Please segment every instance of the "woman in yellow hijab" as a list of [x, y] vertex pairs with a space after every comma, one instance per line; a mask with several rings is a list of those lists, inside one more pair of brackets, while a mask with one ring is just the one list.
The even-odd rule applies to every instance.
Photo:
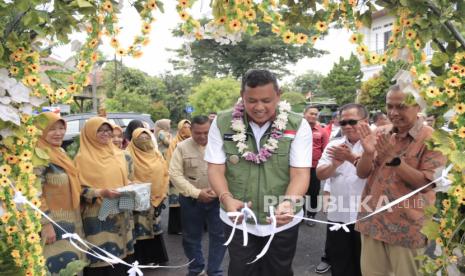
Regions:
[[141, 265], [150, 263], [161, 264], [168, 262], [168, 257], [163, 239], [160, 219], [161, 211], [164, 207], [163, 201], [166, 197], [168, 190], [168, 169], [167, 164], [160, 152], [156, 150], [149, 130], [144, 128], [137, 128], [132, 134], [132, 139], [127, 148], [132, 157], [134, 164], [134, 182], [141, 183], [151, 183], [151, 199], [152, 207], [148, 211], [140, 212], [134, 212], [135, 228], [135, 234], [137, 241], [135, 248], [135, 256]]
[[[170, 183], [169, 198], [169, 210], [168, 233], [171, 234], [181, 234], [182, 230], [180, 210], [179, 197], [179, 191]], [[171, 158], [173, 153], [176, 148], [177, 144], [192, 136], [191, 135], [191, 121], [183, 119], [178, 124], [178, 131], [176, 137], [172, 140], [168, 149], [165, 154], [165, 157], [169, 165]]]
[[[45, 127], [38, 126], [42, 131], [42, 136], [38, 139], [37, 147], [48, 153], [50, 162], [47, 166], [39, 167], [35, 167], [35, 172], [40, 179], [42, 184], [41, 203], [41, 210], [46, 213], [61, 226], [71, 232], [76, 233], [83, 237], [82, 221], [80, 211], [80, 194], [81, 192], [77, 169], [72, 161], [61, 147], [66, 130], [66, 123], [57, 113], [50, 112], [40, 114], [47, 119], [47, 123]], [[42, 239], [45, 244], [43, 253], [46, 260], [45, 264], [52, 275], [58, 275], [60, 270], [65, 268], [68, 263], [78, 259], [85, 260], [84, 254], [76, 249], [66, 240], [62, 240], [61, 237], [64, 233], [43, 217], [41, 235]]]
[[[76, 156], [75, 160], [83, 190], [82, 194], [86, 200], [83, 206], [82, 215], [85, 235], [88, 241], [111, 253], [120, 258], [124, 258], [130, 262], [134, 251], [134, 244], [133, 231], [134, 225], [132, 213], [127, 211], [108, 216], [104, 221], [99, 221], [98, 214], [101, 207], [102, 197], [113, 198], [118, 197], [119, 193], [116, 189], [128, 185], [128, 173], [127, 166], [123, 151], [117, 149], [112, 142], [113, 128], [105, 118], [95, 117], [88, 120], [81, 131], [79, 152]], [[127, 267], [120, 265], [113, 266], [89, 256], [90, 264], [84, 271], [84, 275], [126, 275]]]

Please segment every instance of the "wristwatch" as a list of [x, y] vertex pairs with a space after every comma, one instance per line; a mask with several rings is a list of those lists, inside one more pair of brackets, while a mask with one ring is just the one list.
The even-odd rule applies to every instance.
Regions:
[[400, 165], [401, 163], [401, 159], [398, 157], [393, 158], [390, 162], [385, 163], [386, 166], [392, 167], [396, 167]]

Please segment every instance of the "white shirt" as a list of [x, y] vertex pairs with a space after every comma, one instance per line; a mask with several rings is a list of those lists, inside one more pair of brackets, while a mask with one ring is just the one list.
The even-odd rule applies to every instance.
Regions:
[[[330, 202], [328, 208], [328, 213], [327, 217], [330, 221], [347, 223], [356, 220], [362, 192], [366, 183], [366, 179], [359, 178], [356, 173], [356, 167], [351, 163], [346, 161], [338, 167], [330, 178], [325, 182], [324, 191], [330, 192]], [[332, 160], [328, 155], [327, 151], [329, 147], [345, 144], [351, 149], [353, 154], [361, 155], [363, 151], [363, 148], [359, 140], [353, 146], [344, 135], [343, 137], [330, 141], [325, 149], [321, 158], [319, 161], [317, 168], [321, 166], [331, 164]]]
[[[290, 156], [290, 166], [295, 167], [311, 167], [312, 159], [312, 132], [308, 123], [303, 119], [294, 139], [291, 143]], [[215, 118], [212, 123], [209, 131], [207, 148], [206, 149], [204, 160], [210, 163], [217, 164], [225, 164], [227, 158], [223, 148], [223, 140]], [[249, 124], [251, 126], [257, 145], [257, 149], [260, 149], [260, 140], [265, 133], [269, 126], [270, 122], [265, 123], [262, 127], [251, 121]]]
[[[308, 123], [304, 120], [302, 120], [294, 139], [291, 143], [290, 154], [290, 166], [295, 167], [306, 167], [310, 168], [312, 164], [312, 132]], [[204, 160], [210, 163], [217, 164], [225, 164], [227, 158], [223, 148], [223, 140], [215, 118], [209, 130], [208, 141]], [[247, 229], [249, 233], [258, 236], [266, 236], [271, 235], [271, 225], [263, 225], [247, 224]], [[260, 149], [260, 140], [270, 125], [270, 122], [265, 123], [262, 127], [253, 122], [249, 122], [257, 144], [257, 148]], [[277, 228], [276, 233], [290, 228], [298, 224], [302, 219], [293, 218], [292, 222]], [[233, 226], [233, 224], [223, 209], [220, 209], [220, 218], [228, 225]], [[296, 216], [303, 216], [303, 211], [301, 210]], [[238, 224], [237, 228], [242, 230], [242, 226]]]

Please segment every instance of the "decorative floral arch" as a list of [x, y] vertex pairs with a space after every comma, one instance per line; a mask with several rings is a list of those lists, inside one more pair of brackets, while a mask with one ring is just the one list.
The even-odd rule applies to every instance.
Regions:
[[[365, 64], [382, 64], [391, 59], [402, 57], [408, 61], [410, 75], [414, 77], [411, 87], [420, 93], [414, 101], [425, 100], [430, 111], [438, 115], [438, 126], [429, 145], [446, 155], [453, 168], [449, 175], [452, 185], [438, 196], [442, 199], [436, 207], [428, 210], [430, 216], [423, 231], [430, 239], [435, 240], [437, 255], [434, 259], [424, 256], [423, 273], [433, 275], [438, 271], [451, 275], [464, 265], [462, 238], [465, 218], [461, 210], [465, 204], [465, 195], [463, 171], [465, 167], [465, 102], [464, 86], [465, 78], [465, 41], [455, 26], [463, 26], [465, 18], [465, 6], [462, 1], [377, 0], [368, 1], [346, 0], [338, 1], [320, 0], [211, 0], [212, 16], [208, 22], [202, 23], [190, 13], [195, 0], [179, 0], [176, 8], [179, 14], [182, 30], [188, 39], [214, 39], [222, 43], [235, 43], [244, 33], [255, 35], [259, 29], [257, 22], [267, 22], [270, 29], [286, 43], [303, 44], [313, 44], [321, 37], [327, 34], [329, 26], [344, 27], [354, 33], [349, 40], [357, 45], [357, 51]], [[47, 0], [19, 0], [0, 3], [0, 63], [0, 199], [3, 212], [0, 217], [0, 250], [3, 260], [11, 259], [26, 275], [45, 275], [44, 259], [38, 234], [41, 228], [40, 214], [25, 206], [19, 209], [14, 200], [14, 187], [36, 205], [41, 206], [37, 194], [41, 184], [33, 173], [33, 167], [47, 163], [48, 157], [47, 153], [35, 147], [40, 131], [37, 126], [45, 123], [40, 116], [32, 116], [32, 111], [46, 101], [53, 103], [70, 103], [73, 95], [82, 91], [83, 87], [90, 83], [89, 75], [94, 65], [99, 59], [97, 50], [103, 36], [108, 36], [117, 55], [136, 57], [142, 56], [142, 47], [148, 44], [151, 27], [156, 13], [163, 10], [163, 2], [154, 0], [137, 0], [131, 3], [138, 11], [141, 21], [141, 29], [130, 46], [123, 46], [118, 39], [118, 2], [97, 0], [51, 1]], [[41, 45], [45, 40], [68, 42], [68, 35], [77, 30], [85, 30], [87, 38], [77, 56], [77, 67], [70, 77], [70, 84], [64, 87], [53, 87], [42, 82], [40, 73], [41, 59], [49, 54]], [[385, 8], [396, 17], [387, 51], [382, 55], [369, 52], [367, 46], [363, 44], [363, 35], [357, 30], [371, 24], [372, 13], [381, 7]], [[426, 64], [423, 50], [427, 42], [432, 42], [436, 51], [430, 65]], [[304, 32], [297, 33], [293, 32], [295, 26], [303, 27]], [[450, 118], [447, 122], [442, 116], [449, 111]]]

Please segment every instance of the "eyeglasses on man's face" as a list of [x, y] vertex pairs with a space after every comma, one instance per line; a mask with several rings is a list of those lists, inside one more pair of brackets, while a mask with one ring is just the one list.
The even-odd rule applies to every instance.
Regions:
[[358, 120], [359, 121], [361, 120], [350, 119], [348, 120], [343, 120], [339, 121], [339, 125], [342, 126], [351, 125], [349, 126], [354, 126], [358, 124]]

